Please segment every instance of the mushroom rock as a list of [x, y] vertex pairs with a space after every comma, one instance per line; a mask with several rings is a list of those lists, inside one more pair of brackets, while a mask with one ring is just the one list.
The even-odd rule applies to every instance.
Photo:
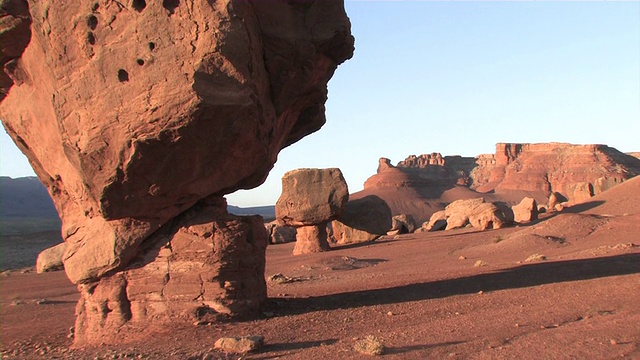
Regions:
[[338, 65], [353, 55], [353, 41], [342, 1], [286, 1], [144, 2], [79, 1], [55, 4], [45, 1], [0, 0], [0, 58], [4, 67], [0, 116], [7, 132], [29, 160], [40, 181], [47, 187], [62, 220], [62, 235], [67, 245], [64, 257], [65, 271], [81, 292], [76, 329], [76, 343], [100, 342], [125, 324], [132, 325], [139, 319], [170, 320], [181, 314], [226, 313], [232, 316], [255, 311], [266, 297], [263, 275], [266, 229], [254, 218], [239, 218], [226, 214], [224, 195], [239, 189], [254, 188], [263, 182], [282, 148], [319, 129], [325, 122], [326, 85]]
[[349, 196], [347, 185], [340, 169], [333, 168], [327, 169], [297, 169], [285, 173], [282, 179], [282, 193], [276, 204], [275, 210], [278, 223], [284, 225], [297, 227], [296, 244], [293, 251], [294, 255], [319, 252], [329, 250], [326, 228], [329, 222], [341, 214]]

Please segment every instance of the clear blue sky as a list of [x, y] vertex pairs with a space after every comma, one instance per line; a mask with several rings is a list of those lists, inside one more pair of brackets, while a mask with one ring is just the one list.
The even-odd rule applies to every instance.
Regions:
[[[261, 187], [227, 196], [230, 204], [246, 206], [275, 204], [281, 189], [280, 180], [285, 171], [303, 167], [341, 167], [352, 193], [361, 189], [364, 181], [376, 171], [378, 157], [389, 157], [394, 164], [410, 155], [437, 152], [447, 155], [474, 156], [483, 153], [492, 153], [496, 142], [537, 142], [602, 143], [626, 152], [640, 150], [640, 2], [456, 2], [346, 1], [346, 7], [357, 43], [354, 58], [339, 67], [329, 85], [329, 99], [327, 103], [327, 124], [320, 130], [281, 152], [277, 163], [266, 182]], [[6, 135], [2, 133], [0, 174], [14, 177], [33, 174], [17, 158]]]

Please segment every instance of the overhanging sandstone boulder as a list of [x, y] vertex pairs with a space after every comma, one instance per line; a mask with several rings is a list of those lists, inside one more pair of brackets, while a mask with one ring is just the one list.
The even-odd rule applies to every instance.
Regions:
[[[180, 240], [160, 235], [169, 227], [191, 232], [194, 225], [185, 214], [197, 217], [199, 211], [218, 209], [200, 225], [211, 227], [193, 238], [226, 252], [225, 239], [263, 238], [266, 233], [261, 223], [259, 236], [248, 220], [231, 220], [221, 207], [221, 197], [236, 190], [251, 188], [263, 183], [280, 150], [323, 126], [327, 84], [338, 64], [353, 55], [353, 39], [342, 1], [270, 2], [253, 1], [175, 2], [170, 8], [161, 2], [100, 2], [84, 0], [68, 3], [4, 0], [0, 9], [19, 25], [5, 28], [8, 22], [1, 22], [0, 29], [14, 39], [23, 39], [11, 52], [2, 39], [1, 57], [8, 80], [3, 76], [0, 115], [6, 130], [28, 158], [40, 180], [48, 187], [63, 223], [62, 233], [66, 243], [65, 269], [71, 281], [80, 284], [83, 303], [104, 308], [112, 300], [122, 305], [121, 316], [111, 315], [115, 321], [102, 321], [99, 314], [87, 310], [78, 319], [76, 342], [101, 340], [101, 330], [114, 331], [107, 325], [133, 321], [137, 312], [126, 307], [137, 303], [127, 292], [118, 292], [144, 275], [131, 267], [142, 258], [151, 265], [161, 256], [156, 246]], [[221, 286], [238, 281], [257, 289], [257, 296], [237, 292], [223, 307], [231, 312], [254, 311], [267, 295], [259, 280], [264, 263], [264, 247], [255, 245], [257, 259], [253, 271], [241, 271], [242, 280], [229, 280], [216, 264], [204, 270]], [[191, 309], [194, 301], [169, 296], [158, 300], [152, 307]], [[185, 256], [191, 267], [214, 260], [179, 255], [186, 247], [171, 256]], [[164, 287], [162, 276], [150, 280], [154, 287]], [[184, 283], [200, 283], [196, 277]]]

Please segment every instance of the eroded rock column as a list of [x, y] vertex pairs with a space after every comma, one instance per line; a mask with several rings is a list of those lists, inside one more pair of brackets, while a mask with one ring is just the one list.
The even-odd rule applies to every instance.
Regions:
[[227, 214], [224, 198], [213, 197], [202, 201], [145, 240], [141, 254], [125, 269], [98, 281], [80, 285], [81, 299], [77, 307], [76, 344], [102, 342], [125, 324], [138, 332], [148, 331], [147, 327], [154, 323], [163, 324], [179, 321], [190, 323], [198, 322], [203, 323], [232, 318], [256, 315], [266, 298], [266, 286], [264, 278], [265, 252], [269, 239], [260, 216], [241, 217]]

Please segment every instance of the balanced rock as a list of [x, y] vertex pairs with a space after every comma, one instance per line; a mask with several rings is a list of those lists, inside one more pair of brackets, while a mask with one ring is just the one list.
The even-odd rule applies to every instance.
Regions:
[[391, 228], [392, 222], [392, 214], [390, 208], [384, 200], [376, 196], [371, 195], [366, 197], [349, 201], [346, 205], [343, 214], [336, 220], [331, 223], [333, 231], [333, 238], [337, 244], [346, 244], [372, 241], [385, 234]]
[[534, 198], [526, 197], [518, 204], [513, 206], [512, 210], [514, 214], [514, 221], [518, 223], [525, 223], [537, 220], [538, 216], [538, 207], [537, 203]]
[[285, 173], [282, 179], [282, 193], [276, 204], [275, 210], [277, 222], [282, 225], [293, 226], [297, 227], [296, 244], [294, 250], [294, 255], [318, 252], [329, 250], [326, 228], [329, 222], [341, 214], [349, 196], [347, 185], [340, 170], [335, 168], [327, 169], [297, 169]]
[[57, 245], [48, 248], [40, 252], [36, 260], [36, 272], [39, 273], [62, 270], [64, 269], [64, 265], [62, 259], [64, 253], [66, 249], [66, 243], [63, 242]]
[[[342, 1], [310, 1], [299, 4], [282, 0], [248, 2], [223, 0], [213, 2], [145, 1], [120, 2], [84, 0], [52, 5], [52, 1], [1, 1], [0, 58], [3, 64], [0, 117], [7, 132], [29, 160], [41, 182], [48, 188], [62, 221], [62, 234], [67, 246], [64, 258], [66, 274], [80, 289], [75, 343], [101, 343], [124, 326], [150, 329], [148, 322], [178, 320], [202, 307], [237, 315], [255, 312], [266, 297], [263, 275], [266, 232], [261, 220], [230, 217], [222, 207], [224, 194], [261, 185], [275, 162], [279, 151], [318, 129], [325, 123], [324, 106], [327, 96], [327, 83], [338, 65], [353, 55], [353, 41]], [[173, 246], [186, 235], [193, 245]], [[171, 256], [161, 247], [170, 243]]]

